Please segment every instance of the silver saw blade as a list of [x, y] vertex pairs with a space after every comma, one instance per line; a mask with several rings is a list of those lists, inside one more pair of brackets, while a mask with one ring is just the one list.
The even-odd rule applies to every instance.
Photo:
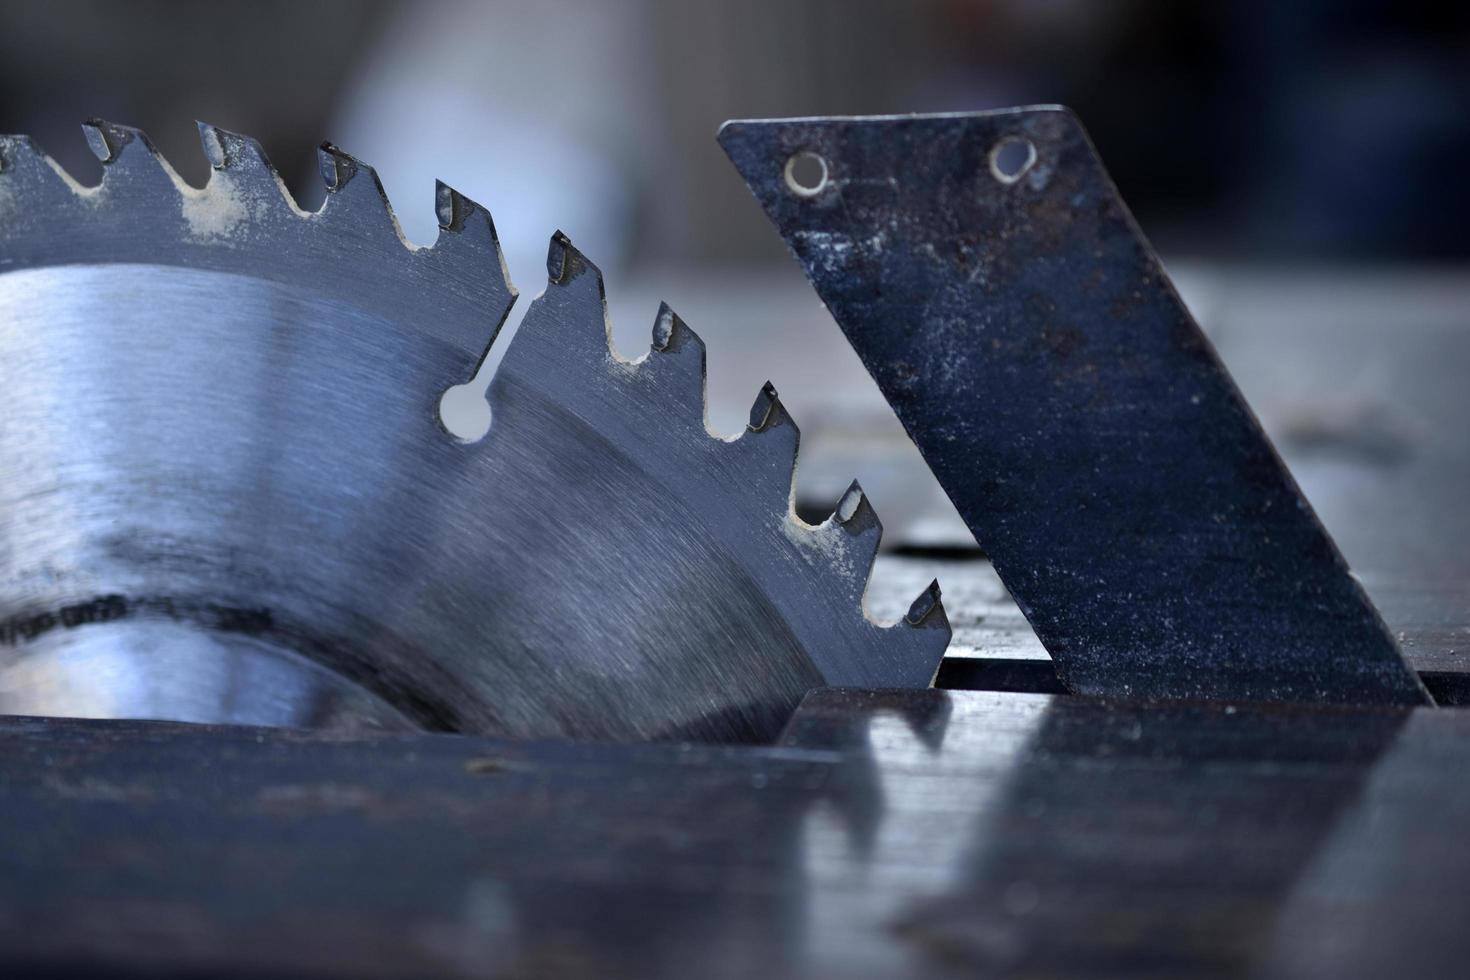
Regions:
[[202, 190], [185, 185], [138, 131], [96, 121], [85, 127], [105, 170], [99, 187], [81, 187], [26, 138], [0, 138], [0, 649], [0, 712], [333, 727], [427, 728], [522, 737], [757, 739], [773, 737], [804, 690], [820, 685], [919, 686], [930, 683], [950, 635], [936, 586], [920, 596], [905, 621], [885, 627], [866, 618], [861, 602], [882, 529], [856, 483], [823, 525], [804, 525], [790, 507], [798, 431], [769, 385], [758, 395], [748, 431], [731, 441], [710, 434], [705, 421], [703, 344], [667, 306], [658, 311], [650, 353], [631, 362], [612, 351], [600, 272], [559, 233], [550, 242], [547, 290], [532, 303], [487, 391], [494, 421], [486, 438], [467, 445], [447, 434], [436, 410], [443, 391], [471, 378], [515, 298], [488, 213], [443, 184], [436, 197], [442, 233], [431, 248], [404, 240], [372, 169], [329, 145], [320, 154], [330, 194], [318, 213], [300, 211], [254, 141], [201, 124], [213, 175]]

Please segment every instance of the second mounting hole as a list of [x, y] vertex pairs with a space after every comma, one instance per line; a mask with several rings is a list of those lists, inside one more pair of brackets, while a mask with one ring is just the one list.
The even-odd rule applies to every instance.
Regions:
[[990, 168], [995, 178], [1003, 183], [1013, 183], [1021, 178], [1036, 162], [1037, 154], [1034, 144], [1029, 140], [1022, 137], [1011, 136], [1003, 139], [995, 145], [990, 154]]
[[491, 410], [483, 388], [472, 384], [462, 384], [447, 389], [440, 400], [439, 415], [441, 424], [454, 438], [464, 443], [477, 442], [485, 436], [491, 425]]
[[814, 196], [822, 191], [827, 184], [829, 175], [827, 162], [821, 155], [811, 151], [800, 151], [790, 156], [785, 166], [785, 180], [789, 188], [799, 196], [808, 197]]

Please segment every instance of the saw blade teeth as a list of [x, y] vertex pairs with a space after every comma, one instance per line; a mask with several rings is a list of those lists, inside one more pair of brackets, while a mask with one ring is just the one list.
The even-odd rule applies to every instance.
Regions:
[[857, 480], [853, 480], [838, 502], [832, 516], [833, 520], [853, 533], [861, 533], [867, 526], [876, 525], [881, 530], [876, 514]]
[[844, 580], [850, 597], [860, 609], [882, 538], [882, 526], [875, 510], [855, 479], [840, 499], [830, 518], [811, 532], [819, 537], [825, 550], [831, 553], [833, 567]]
[[651, 368], [657, 376], [657, 386], [670, 394], [682, 405], [682, 413], [706, 427], [706, 350], [702, 339], [664, 302], [660, 306], [655, 318], [646, 369]]
[[197, 121], [201, 145], [211, 168], [210, 180], [202, 191], [182, 190], [183, 213], [193, 238], [228, 241], [235, 232], [249, 229], [248, 220], [265, 221], [272, 210], [282, 207], [300, 218], [309, 214], [301, 209], [259, 143], [248, 137]]
[[706, 349], [703, 339], [665, 302], [661, 302], [653, 327], [650, 352], [664, 357], [672, 357], [687, 365], [693, 375], [697, 376], [702, 394], [706, 371]]
[[440, 231], [444, 232], [459, 233], [464, 229], [466, 223], [476, 211], [483, 211], [475, 203], [441, 180], [435, 180], [435, 209]]
[[430, 253], [437, 259], [455, 267], [447, 271], [450, 276], [464, 282], [474, 282], [484, 277], [487, 258], [499, 273], [502, 284], [512, 298], [518, 293], [511, 282], [509, 271], [493, 220], [488, 210], [443, 182], [436, 180], [435, 208], [439, 226], [439, 235]]
[[333, 194], [342, 192], [350, 185], [357, 175], [360, 163], [353, 157], [329, 142], [324, 142], [318, 146], [318, 161], [319, 171], [328, 192]]
[[[424, 507], [429, 535], [407, 526], [403, 539], [431, 538], [439, 527], [476, 534], [474, 516], [482, 502], [511, 503], [475, 549], [493, 557], [499, 533], [576, 528], [578, 537], [548, 565], [576, 580], [567, 588], [607, 592], [606, 579], [580, 542], [616, 542], [623, 555], [631, 535], [663, 534], [648, 520], [577, 523], [605, 501], [676, 499], [678, 518], [649, 553], [718, 566], [700, 585], [711, 585], [711, 618], [728, 644], [745, 644], [744, 621], [758, 638], [769, 616], [792, 660], [771, 673], [774, 696], [752, 683], [753, 697], [797, 698], [809, 683], [924, 684], [931, 680], [949, 634], [936, 584], [918, 599], [904, 622], [888, 628], [865, 617], [861, 606], [883, 530], [871, 503], [855, 481], [817, 528], [798, 519], [791, 507], [801, 433], [770, 381], [761, 387], [740, 434], [717, 437], [706, 423], [706, 346], [668, 304], [659, 304], [648, 354], [636, 361], [620, 359], [611, 341], [602, 272], [559, 230], [548, 241], [546, 290], [533, 303], [488, 385], [496, 421], [474, 454], [430, 445], [445, 491], [465, 489], [482, 473], [492, 478], [493, 497], [445, 493], [454, 503]], [[328, 143], [318, 157], [329, 194], [319, 212], [303, 213], [255, 140], [204, 123], [197, 126], [211, 176], [203, 189], [186, 186], [141, 131], [94, 120], [85, 129], [105, 175], [96, 187], [81, 187], [27, 138], [0, 138], [0, 259], [21, 269], [58, 264], [158, 264], [161, 297], [173, 296], [173, 280], [255, 280], [245, 296], [305, 292], [344, 312], [299, 335], [302, 377], [320, 378], [343, 347], [364, 379], [393, 382], [395, 397], [369, 407], [390, 411], [381, 436], [363, 440], [369, 464], [402, 460], [405, 439], [442, 437], [432, 407], [448, 385], [460, 386], [515, 299], [489, 211], [440, 181], [434, 195], [440, 235], [431, 248], [406, 242], [373, 168]], [[290, 311], [262, 303], [262, 332], [203, 332], [188, 309], [174, 319], [177, 340], [213, 357], [221, 337], [272, 370]], [[482, 651], [481, 598], [506, 592], [499, 560], [478, 565], [492, 589], [452, 593], [435, 614], [462, 607], [472, 616], [440, 633], [454, 642], [474, 637], [473, 656]], [[543, 485], [550, 476], [581, 475], [588, 438], [613, 458], [581, 486]], [[395, 499], [390, 509], [369, 502], [350, 516], [366, 528], [404, 513]], [[743, 688], [700, 696], [716, 709], [747, 703]], [[361, 337], [359, 311], [393, 332], [388, 343]], [[301, 467], [303, 502], [313, 504], [319, 481], [312, 467]], [[680, 586], [693, 566], [679, 562], [660, 581]], [[652, 611], [666, 588], [628, 594]], [[515, 611], [562, 610], [536, 596]], [[531, 536], [531, 560], [543, 561], [546, 539]], [[395, 580], [397, 554], [372, 572]], [[113, 270], [129, 296], [133, 269]], [[636, 720], [637, 732], [664, 730], [657, 720]], [[174, 181], [176, 193], [164, 194], [154, 179]], [[549, 614], [538, 630], [566, 619]], [[414, 332], [421, 327], [432, 343], [420, 344]], [[332, 396], [358, 400], [349, 387]], [[315, 462], [317, 442], [302, 443]], [[678, 634], [665, 647], [681, 651]]]
[[[98, 188], [84, 186], [63, 169], [45, 150], [30, 137], [25, 135], [0, 136], [0, 155], [5, 161], [0, 170], [4, 172], [5, 179], [28, 185], [39, 200], [54, 200], [54, 194], [64, 194], [63, 201], [74, 195], [80, 198], [91, 198]], [[12, 211], [21, 206], [20, 195], [6, 195], [5, 202]]]
[[600, 301], [605, 297], [605, 289], [601, 270], [580, 251], [563, 231], [557, 230], [551, 237], [548, 249], [547, 262], [548, 286], [568, 287], [580, 282], [589, 288], [594, 288]]
[[882, 524], [874, 508], [856, 480], [854, 480], [839, 502], [828, 524], [838, 529], [852, 545], [854, 552], [864, 558], [860, 565], [864, 582], [875, 558], [882, 536]]
[[328, 193], [320, 213], [330, 220], [363, 221], [370, 227], [375, 224], [387, 226], [405, 246], [412, 250], [418, 250], [403, 234], [377, 173], [373, 168], [329, 142], [323, 142], [318, 149], [319, 169]]
[[903, 621], [893, 628], [911, 637], [915, 650], [906, 665], [910, 672], [904, 682], [914, 686], [932, 686], [952, 637], [952, 628], [943, 604], [938, 580], [933, 580], [927, 588], [915, 599]]
[[752, 433], [762, 433], [773, 427], [786, 423], [794, 427], [794, 423], [786, 411], [772, 382], [768, 380], [763, 384], [754, 401], [749, 416], [748, 431]]
[[666, 302], [661, 302], [652, 331], [651, 351], [658, 353], [678, 353], [691, 338], [703, 350], [702, 342]]
[[106, 189], [122, 183], [136, 188], [140, 184], [155, 184], [170, 185], [181, 192], [188, 189], [182, 180], [141, 130], [93, 118], [83, 123], [83, 131], [92, 150], [103, 165], [102, 187]]
[[547, 289], [537, 301], [550, 315], [547, 320], [558, 323], [556, 341], [562, 349], [578, 348], [587, 360], [583, 363], [602, 365], [613, 358], [611, 329], [607, 314], [604, 281], [600, 269], [575, 246], [564, 232], [558, 230], [550, 238], [547, 255]]
[[230, 164], [231, 150], [229, 134], [215, 126], [196, 120], [196, 126], [203, 151], [211, 168], [217, 171], [226, 169]]
[[799, 429], [783, 405], [772, 383], [767, 381], [762, 387], [753, 404], [746, 433], [737, 442], [753, 456], [748, 466], [758, 474], [761, 486], [769, 486], [778, 498], [771, 504], [781, 510], [784, 520], [791, 516], [795, 473], [800, 438]]
[[947, 635], [950, 625], [943, 604], [940, 586], [936, 579], [915, 599], [904, 618], [904, 624], [911, 628], [943, 630]]
[[119, 158], [124, 148], [140, 135], [139, 131], [113, 124], [97, 118], [90, 118], [81, 125], [88, 144], [93, 153], [104, 166], [112, 164]]
[[591, 383], [593, 378], [604, 379], [614, 361], [601, 272], [571, 242], [563, 232], [557, 231], [550, 237], [546, 260], [547, 284], [543, 292], [532, 301], [506, 351], [502, 366], [491, 383], [492, 394], [501, 375], [524, 358], [540, 366], [555, 364], [558, 372], [580, 376], [579, 384]]
[[202, 147], [212, 170], [242, 177], [257, 176], [279, 183], [279, 176], [259, 143], [253, 139], [203, 122], [196, 122]]

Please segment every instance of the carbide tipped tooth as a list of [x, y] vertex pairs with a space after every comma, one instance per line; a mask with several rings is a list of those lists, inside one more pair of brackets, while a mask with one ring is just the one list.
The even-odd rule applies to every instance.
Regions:
[[319, 168], [331, 200], [359, 200], [391, 216], [386, 195], [375, 169], [329, 142], [324, 142], [318, 149]]
[[568, 252], [570, 248], [570, 239], [558, 229], [550, 239], [546, 263], [547, 273], [549, 283], [559, 285], [563, 284], [568, 277]]
[[500, 274], [501, 283], [511, 296], [516, 295], [492, 219], [488, 210], [443, 182], [436, 180], [435, 207], [440, 233], [432, 252], [436, 260], [454, 267], [448, 273], [467, 282], [485, 276], [487, 263]]
[[200, 122], [197, 124], [202, 147], [212, 169], [209, 182], [202, 192], [183, 191], [184, 216], [195, 239], [226, 239], [235, 231], [244, 227], [247, 219], [265, 220], [272, 209], [281, 208], [303, 214], [279, 177], [261, 146], [251, 138]]
[[213, 170], [232, 172], [260, 172], [275, 177], [275, 172], [262, 147], [254, 139], [202, 122], [196, 122], [203, 150]]
[[739, 441], [751, 455], [749, 464], [759, 476], [757, 486], [769, 486], [777, 499], [772, 501], [772, 506], [783, 507], [789, 516], [799, 441], [799, 429], [782, 404], [772, 384], [768, 380], [759, 391], [751, 410], [746, 436]]
[[478, 209], [477, 205], [441, 180], [435, 180], [435, 208], [440, 230], [450, 232], [458, 232], [462, 230], [468, 216]]
[[652, 333], [651, 351], [665, 355], [678, 355], [696, 365], [702, 383], [704, 375], [706, 351], [702, 338], [679, 317], [665, 302], [661, 302]]
[[327, 190], [333, 194], [345, 190], [357, 175], [359, 163], [356, 159], [329, 142], [323, 142], [318, 149], [318, 158], [319, 170]]
[[201, 146], [212, 169], [217, 170], [223, 170], [228, 166], [230, 154], [227, 149], [224, 132], [216, 127], [196, 120], [196, 125], [201, 142]]
[[833, 513], [833, 517], [838, 524], [848, 528], [854, 533], [859, 533], [869, 525], [877, 523], [876, 515], [858, 481], [854, 480], [841, 497]]
[[752, 406], [750, 413], [747, 434], [764, 437], [761, 441], [769, 441], [769, 436], [779, 434], [787, 434], [793, 461], [799, 437], [799, 430], [794, 420], [786, 410], [772, 383], [768, 381], [763, 384]]
[[534, 352], [535, 358], [552, 357], [564, 371], [593, 371], [604, 374], [612, 352], [601, 273], [570, 241], [565, 234], [559, 231], [550, 237], [546, 263], [548, 279], [545, 291], [534, 300], [523, 318], [513, 341], [507, 348], [501, 374], [517, 363], [524, 352]]
[[928, 629], [941, 629], [948, 633], [950, 627], [942, 601], [939, 583], [935, 579], [914, 601], [904, 619], [905, 623], [910, 627]]
[[103, 165], [103, 187], [120, 183], [130, 185], [147, 184], [170, 185], [180, 191], [185, 186], [143, 131], [94, 118], [86, 121], [82, 126], [90, 147]]
[[373, 168], [329, 142], [324, 142], [318, 149], [319, 169], [328, 192], [321, 214], [332, 220], [360, 221], [367, 227], [387, 225], [404, 246], [414, 248], [403, 235], [378, 176]]
[[110, 165], [119, 158], [124, 148], [140, 135], [139, 131], [107, 122], [97, 118], [92, 118], [85, 121], [82, 126], [88, 145], [96, 157], [105, 165]]
[[653, 325], [649, 359], [640, 372], [651, 375], [653, 386], [679, 401], [678, 416], [704, 428], [706, 411], [705, 398], [706, 373], [705, 348], [702, 339], [665, 303], [661, 303]]
[[548, 284], [558, 286], [568, 286], [590, 272], [596, 281], [598, 291], [601, 296], [603, 289], [601, 271], [575, 246], [564, 232], [558, 230], [551, 236], [547, 258]]
[[851, 598], [861, 604], [882, 537], [882, 527], [877, 515], [857, 481], [855, 479], [839, 500], [830, 519], [817, 528], [814, 533], [824, 541], [826, 548], [840, 558], [831, 564], [845, 579]]
[[749, 432], [762, 433], [785, 423], [794, 424], [781, 402], [773, 384], [767, 380], [760, 390], [751, 408], [748, 425]]
[[682, 335], [688, 332], [688, 328], [666, 302], [661, 301], [652, 332], [651, 350], [655, 352], [664, 352], [677, 351], [682, 343]]
[[952, 636], [952, 629], [942, 602], [939, 584], [935, 579], [913, 603], [901, 624], [896, 628], [909, 638], [913, 651], [903, 667], [903, 683], [919, 687], [932, 685]]
[[[597, 326], [584, 333], [596, 349], [593, 353], [605, 357], [611, 354], [611, 332], [607, 317], [603, 277], [600, 269], [581, 252], [562, 231], [558, 230], [550, 238], [547, 256], [548, 289], [541, 300], [560, 309], [565, 322]], [[569, 336], [563, 332], [563, 340]]]

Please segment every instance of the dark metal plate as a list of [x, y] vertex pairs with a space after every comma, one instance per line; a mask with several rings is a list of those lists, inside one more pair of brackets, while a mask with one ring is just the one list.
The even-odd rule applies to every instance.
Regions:
[[[1045, 645], [1069, 689], [1089, 694], [1146, 699], [1210, 698], [1308, 702], [1425, 703], [1428, 698], [1208, 343], [1178, 298], [1075, 119], [1063, 109], [1045, 108], [979, 114], [732, 122], [721, 131], [722, 144], [791, 248]], [[803, 184], [798, 165], [806, 153], [821, 158], [821, 170]]]

